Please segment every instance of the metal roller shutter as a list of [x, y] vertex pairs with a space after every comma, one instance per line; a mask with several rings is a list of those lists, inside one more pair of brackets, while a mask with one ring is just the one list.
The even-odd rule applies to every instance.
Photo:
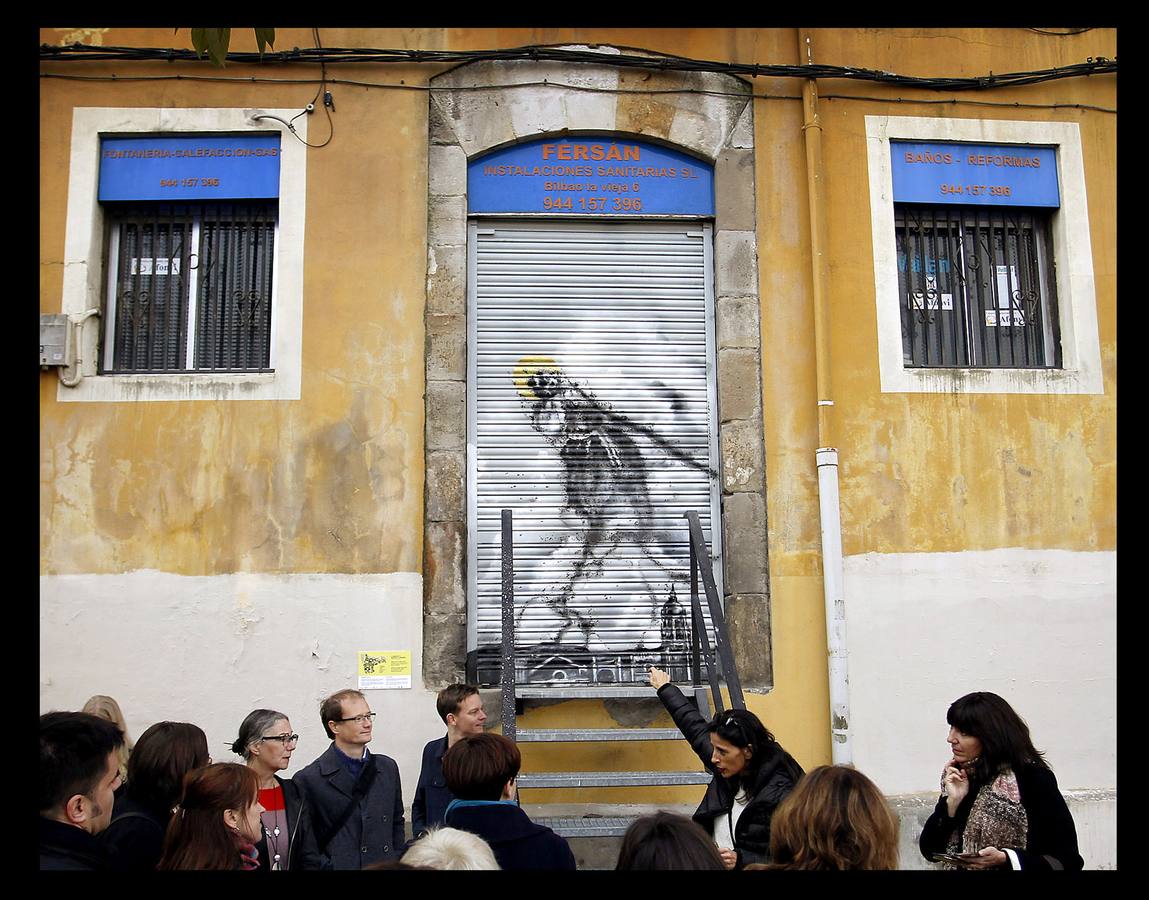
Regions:
[[480, 680], [496, 679], [500, 627], [500, 509], [514, 510], [517, 679], [520, 683], [622, 684], [645, 680], [646, 667], [655, 663], [685, 677], [689, 644], [689, 548], [684, 511], [697, 508], [715, 560], [719, 553], [712, 524], [718, 513], [710, 227], [700, 223], [481, 222], [471, 225], [468, 400], [469, 470], [469, 646], [477, 649]]

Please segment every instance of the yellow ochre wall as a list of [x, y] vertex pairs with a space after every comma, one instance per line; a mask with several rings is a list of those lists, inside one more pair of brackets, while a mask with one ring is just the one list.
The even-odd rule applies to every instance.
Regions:
[[[1094, 110], [1046, 107], [1050, 103], [1116, 108], [1115, 78], [1070, 78], [1027, 87], [943, 96], [1036, 105], [1040, 108], [959, 104], [898, 104], [828, 99], [822, 101], [833, 328], [834, 438], [841, 450], [843, 553], [976, 550], [1008, 547], [1107, 550], [1115, 549], [1116, 289], [1116, 116]], [[877, 336], [873, 296], [873, 257], [868, 203], [865, 128], [866, 114], [1074, 122], [1081, 128], [1105, 394], [1097, 395], [881, 394], [875, 360]], [[1116, 56], [1115, 33], [1099, 29], [1066, 38], [1035, 34], [1026, 29], [974, 29], [943, 37], [935, 28], [889, 33], [815, 30], [816, 62], [890, 69], [907, 75], [967, 75], [1036, 70], [1083, 62], [1087, 56]], [[820, 84], [821, 95], [882, 96], [871, 83]], [[925, 99], [937, 99], [926, 91], [904, 92]]]
[[[830, 435], [840, 451], [844, 554], [1010, 548], [1112, 550], [1115, 546], [1115, 115], [1050, 103], [1116, 107], [1115, 78], [1106, 76], [984, 92], [942, 93], [839, 80], [820, 82], [829, 247], [833, 400]], [[388, 91], [335, 83], [335, 138], [327, 148], [308, 151], [301, 399], [284, 401], [57, 404], [55, 374], [41, 376], [41, 573], [59, 575], [153, 569], [190, 576], [232, 573], [419, 573], [423, 556], [423, 331], [427, 198], [427, 83], [445, 67], [332, 65], [330, 78], [405, 85]], [[879, 383], [865, 133], [866, 114], [1078, 122], [1082, 132], [1105, 389], [1104, 395], [881, 394]], [[815, 451], [818, 446], [809, 227], [799, 79], [754, 79], [756, 170], [774, 691], [747, 701], [806, 768], [830, 761], [830, 747]], [[72, 107], [303, 107], [316, 86], [228, 81], [88, 82], [41, 79], [40, 312], [59, 312]], [[1006, 29], [812, 29], [813, 61], [923, 75], [973, 75], [1053, 67], [1116, 54], [1116, 33], [1100, 29], [1065, 38]], [[799, 62], [797, 29], [501, 29], [321, 29], [323, 46], [474, 49], [543, 44], [609, 44], [712, 60], [794, 64]], [[692, 755], [682, 742], [674, 745], [523, 746], [528, 769], [693, 768]], [[527, 711], [524, 727], [608, 727], [617, 723], [601, 701], [570, 701]], [[702, 789], [535, 791], [530, 801], [691, 802]], [[186, 30], [112, 28], [101, 36], [105, 46], [189, 46]], [[172, 74], [164, 63], [83, 64], [80, 74]], [[315, 46], [310, 29], [280, 29], [274, 49]], [[314, 66], [278, 66], [259, 72], [271, 78], [315, 77]], [[328, 136], [321, 109], [308, 120], [312, 144]], [[236, 29], [232, 50], [255, 49], [248, 30]], [[1040, 107], [924, 103], [953, 98]], [[221, 73], [204, 66], [201, 74], [244, 77], [251, 69], [233, 64]], [[43, 28], [41, 42], [59, 43], [59, 32]]]

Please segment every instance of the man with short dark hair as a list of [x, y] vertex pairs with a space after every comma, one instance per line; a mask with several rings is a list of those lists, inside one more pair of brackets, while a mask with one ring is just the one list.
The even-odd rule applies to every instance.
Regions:
[[399, 770], [394, 760], [384, 755], [370, 753], [367, 748], [372, 736], [373, 714], [362, 692], [350, 689], [340, 691], [323, 701], [320, 712], [325, 731], [334, 742], [319, 758], [294, 776], [292, 781], [300, 786], [309, 804], [320, 851], [328, 857], [334, 869], [361, 869], [374, 862], [399, 859], [405, 846], [403, 807]]
[[441, 825], [448, 805], [454, 797], [447, 786], [442, 772], [442, 759], [447, 750], [462, 738], [483, 733], [486, 716], [479, 688], [475, 685], [455, 683], [444, 688], [437, 696], [437, 711], [447, 727], [447, 735], [428, 743], [424, 748], [419, 780], [412, 806], [412, 824], [414, 837], [417, 839], [433, 827]]
[[107, 860], [94, 836], [108, 827], [111, 818], [115, 791], [121, 783], [118, 751], [124, 742], [123, 732], [113, 722], [81, 712], [51, 712], [40, 717], [40, 870], [103, 870]]

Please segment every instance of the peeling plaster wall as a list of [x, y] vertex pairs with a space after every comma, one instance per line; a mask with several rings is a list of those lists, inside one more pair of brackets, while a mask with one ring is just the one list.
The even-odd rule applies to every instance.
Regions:
[[41, 713], [56, 709], [78, 709], [91, 694], [105, 693], [120, 700], [132, 739], [155, 722], [167, 719], [194, 722], [206, 731], [210, 753], [215, 761], [240, 761], [227, 749], [245, 715], [254, 708], [267, 707], [285, 712], [301, 738], [287, 774], [292, 775], [321, 754], [329, 744], [319, 720], [319, 702], [337, 690], [354, 685], [358, 650], [409, 650], [412, 654], [412, 689], [365, 691], [377, 716], [372, 751], [395, 757], [402, 775], [404, 802], [409, 805], [415, 792], [423, 744], [443, 734], [432, 691], [425, 689], [421, 675], [421, 578], [416, 572], [383, 575], [245, 574], [193, 577], [144, 570], [115, 575], [65, 575], [41, 577], [39, 706]]
[[1035, 746], [1046, 752], [1061, 789], [1116, 788], [1117, 728], [1117, 597], [1115, 552], [1001, 549], [958, 553], [869, 554], [845, 557], [844, 565], [849, 653], [849, 676], [855, 763], [889, 795], [933, 789], [948, 757], [946, 711], [952, 701], [969, 692], [983, 690], [1001, 694], [1029, 724]]
[[421, 421], [418, 410], [401, 412], [383, 390], [354, 385], [315, 392], [326, 400], [321, 414], [305, 415], [298, 405], [252, 404], [127, 404], [114, 409], [88, 404], [69, 417], [44, 416], [41, 423], [41, 542], [43, 571], [51, 573], [101, 572], [153, 568], [195, 575], [234, 571], [412, 571], [418, 558], [417, 536], [399, 540], [385, 527], [398, 511], [418, 506], [418, 475], [410, 470], [412, 445], [417, 446]]
[[[841, 451], [843, 537], [857, 762], [889, 791], [916, 792], [935, 785], [947, 703], [992, 678], [1030, 721], [1065, 788], [1112, 787], [1115, 677], [1116, 409], [1116, 116], [1085, 107], [1116, 107], [1115, 79], [1106, 75], [993, 91], [996, 103], [1069, 104], [1062, 109], [919, 104], [921, 93], [840, 79], [820, 85], [831, 283], [835, 442]], [[465, 247], [444, 238], [462, 229], [462, 151], [421, 90], [337, 86], [336, 137], [327, 148], [308, 152], [301, 399], [289, 402], [59, 403], [55, 374], [40, 376], [41, 706], [74, 706], [98, 690], [123, 700], [134, 735], [157, 718], [179, 714], [204, 723], [216, 753], [254, 702], [283, 703], [304, 737], [297, 758], [305, 762], [326, 743], [311, 708], [319, 695], [347, 684], [358, 627], [386, 616], [359, 592], [376, 579], [404, 579], [404, 603], [421, 615], [423, 584], [444, 603], [424, 620], [440, 647], [462, 646], [464, 598], [451, 574], [459, 564], [460, 455], [424, 410], [424, 384], [461, 379], [466, 347], [451, 336], [464, 307]], [[867, 114], [1078, 122], [1081, 134], [1105, 393], [1092, 397], [880, 393], [865, 127]], [[746, 349], [759, 346], [766, 508], [774, 689], [748, 701], [807, 769], [830, 759], [815, 448], [817, 443], [806, 173], [798, 82], [754, 78], [752, 108], [732, 134], [732, 151], [717, 190], [731, 231], [756, 237], [723, 250], [734, 274], [748, 252], [756, 253], [757, 273], [719, 300], [718, 340], [744, 379]], [[297, 83], [40, 80], [40, 309], [61, 311], [72, 107], [299, 107]], [[1117, 53], [1114, 28], [1061, 37], [1011, 29], [825, 29], [812, 30], [815, 61], [930, 76], [1041, 69]], [[469, 49], [536, 44], [603, 44], [745, 63], [798, 61], [796, 29], [465, 28], [461, 29], [322, 29], [324, 45]], [[494, 133], [531, 134], [557, 120], [689, 141], [674, 124], [675, 95], [569, 93], [564, 115], [538, 102], [488, 124]], [[376, 708], [397, 704], [410, 748], [440, 732], [429, 691], [372, 694]], [[101, 35], [108, 46], [185, 46], [184, 31], [111, 28]], [[243, 614], [258, 617], [237, 667], [240, 586], [267, 583], [281, 587]], [[606, 71], [591, 87], [678, 86], [688, 75]], [[293, 636], [314, 632], [345, 641], [323, 674]], [[528, 768], [581, 769], [573, 749], [527, 745]], [[571, 703], [549, 708], [562, 723], [610, 724], [603, 706]], [[1015, 617], [974, 636], [975, 652], [941, 641], [945, 630], [997, 622], [1003, 610]], [[428, 88], [439, 68], [390, 65], [388, 82]], [[284, 646], [293, 661], [289, 701], [269, 695]], [[276, 47], [312, 46], [311, 29], [280, 29]], [[1099, 566], [1104, 572], [1087, 605], [1073, 578]], [[429, 409], [461, 408], [460, 395], [428, 389]], [[172, 62], [131, 63], [132, 75], [171, 76]], [[344, 78], [379, 81], [378, 67], [345, 64]], [[1040, 628], [1015, 618], [1021, 598], [1041, 615]], [[666, 764], [692, 765], [687, 747], [674, 747]], [[424, 635], [411, 631], [418, 684]], [[297, 588], [314, 582], [338, 587], [318, 598]], [[255, 50], [249, 29], [237, 29], [234, 48]], [[326, 621], [333, 603], [364, 616]], [[94, 63], [84, 73], [122, 72], [124, 63]], [[295, 67], [267, 65], [269, 77], [295, 78]], [[314, 115], [308, 138], [323, 141], [326, 123]], [[413, 779], [418, 760], [397, 753], [406, 778]], [[40, 41], [59, 44], [64, 31], [43, 28]], [[602, 754], [604, 768], [628, 763], [616, 752]], [[428, 198], [455, 198], [428, 214]], [[240, 671], [253, 694], [236, 694]]]

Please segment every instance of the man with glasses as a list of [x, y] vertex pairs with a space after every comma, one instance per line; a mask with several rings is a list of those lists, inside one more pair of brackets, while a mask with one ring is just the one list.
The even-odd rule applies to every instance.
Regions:
[[326, 752], [292, 778], [306, 795], [315, 828], [319, 850], [329, 858], [333, 869], [361, 869], [372, 863], [400, 858], [404, 846], [404, 818], [399, 770], [394, 760], [384, 755], [369, 753], [367, 746], [371, 739], [374, 715], [363, 694], [356, 690], [347, 689], [336, 693], [322, 702], [320, 711], [324, 729], [333, 742]]
[[40, 823], [39, 842], [41, 870], [101, 870], [107, 868], [106, 858], [95, 836], [109, 826], [113, 809], [114, 792], [121, 784], [118, 750], [124, 743], [123, 732], [112, 722], [81, 712], [51, 712], [40, 717]]
[[437, 696], [437, 710], [447, 727], [446, 735], [427, 744], [424, 749], [419, 780], [412, 806], [412, 829], [416, 840], [429, 829], [442, 823], [448, 804], [455, 798], [448, 788], [443, 774], [442, 761], [446, 751], [462, 738], [482, 734], [487, 717], [478, 686], [456, 683], [445, 687]]

